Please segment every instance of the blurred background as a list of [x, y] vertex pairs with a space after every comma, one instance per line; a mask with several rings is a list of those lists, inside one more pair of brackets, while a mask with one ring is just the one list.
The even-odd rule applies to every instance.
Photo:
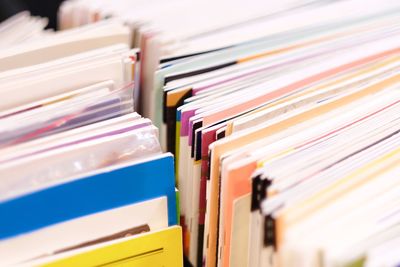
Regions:
[[49, 19], [49, 23], [47, 27], [48, 28], [56, 29], [57, 25], [57, 21], [56, 17], [58, 8], [62, 1], [63, 0], [0, 0], [0, 22], [17, 13], [21, 11], [28, 10], [30, 11], [32, 15], [46, 17]]

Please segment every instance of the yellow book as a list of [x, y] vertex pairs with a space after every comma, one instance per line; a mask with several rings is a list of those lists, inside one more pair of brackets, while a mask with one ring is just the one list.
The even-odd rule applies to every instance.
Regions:
[[183, 266], [182, 243], [182, 238], [181, 227], [177, 226], [173, 226], [166, 229], [158, 231], [133, 236], [130, 238], [125, 238], [121, 240], [109, 242], [105, 244], [97, 245], [69, 252], [62, 255], [52, 257], [47, 259], [44, 264], [43, 261], [33, 262], [28, 265], [52, 267], [89, 266], [133, 266], [131, 267], [155, 266], [176, 267]]

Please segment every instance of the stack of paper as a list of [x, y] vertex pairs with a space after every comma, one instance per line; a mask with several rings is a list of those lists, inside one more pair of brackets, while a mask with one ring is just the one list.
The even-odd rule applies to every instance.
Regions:
[[43, 18], [30, 16], [29, 12], [22, 12], [4, 21], [0, 25], [0, 49], [4, 49], [22, 43], [40, 39], [45, 38], [52, 35], [51, 31], [44, 30], [47, 24], [47, 19]]
[[[173, 156], [169, 153], [162, 153], [157, 129], [149, 119], [145, 119], [135, 112], [135, 94], [139, 81], [139, 51], [130, 49], [129, 29], [117, 22], [112, 20], [57, 33], [42, 39], [31, 40], [0, 50], [0, 190], [0, 266], [95, 266], [126, 264], [130, 266], [183, 266], [181, 227], [177, 225], [179, 220]], [[14, 22], [27, 19], [23, 13], [0, 25], [0, 29], [5, 29]]]
[[395, 178], [398, 173], [397, 151], [400, 147], [397, 141], [400, 52], [400, 6], [398, 1], [280, 1], [274, 4], [268, 1], [255, 1], [250, 4], [243, 1], [112, 1], [66, 1], [60, 10], [60, 23], [63, 28], [75, 27], [108, 17], [118, 17], [131, 28], [134, 46], [140, 47], [142, 59], [142, 111], [159, 126], [163, 147], [176, 155], [181, 217], [184, 235], [184, 252], [193, 266], [329, 266], [345, 266], [360, 263], [370, 266], [391, 266], [400, 262], [398, 221], [399, 185]]

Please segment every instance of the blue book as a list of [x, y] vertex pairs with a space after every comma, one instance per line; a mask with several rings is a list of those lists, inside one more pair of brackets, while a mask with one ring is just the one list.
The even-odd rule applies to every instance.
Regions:
[[168, 218], [170, 226], [177, 224], [177, 209], [173, 158], [172, 154], [167, 153], [162, 155], [158, 155], [141, 162], [136, 162], [132, 164], [118, 166], [118, 169], [105, 169], [91, 176], [83, 177], [37, 191], [9, 200], [0, 203], [0, 239], [9, 238], [61, 222], [87, 215], [163, 196], [167, 196], [168, 206]]

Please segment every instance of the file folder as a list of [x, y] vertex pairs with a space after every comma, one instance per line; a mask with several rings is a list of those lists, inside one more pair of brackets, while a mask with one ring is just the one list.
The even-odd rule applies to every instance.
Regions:
[[45, 263], [28, 263], [27, 266], [57, 267], [70, 266], [120, 266], [122, 265], [139, 267], [144, 266], [157, 266], [176, 267], [183, 266], [183, 261], [181, 232], [181, 228], [177, 226], [173, 226], [166, 229], [150, 233], [143, 234], [114, 241], [89, 248], [76, 251], [70, 256], [58, 255], [55, 259]]
[[131, 165], [123, 166], [119, 169], [106, 169], [100, 172], [91, 174], [87, 177], [83, 177], [20, 197], [6, 201], [0, 204], [0, 214], [8, 214], [0, 221], [0, 238], [4, 239], [39, 229], [60, 222], [97, 212], [162, 196], [168, 196], [168, 222], [170, 226], [177, 224], [177, 218], [175, 184], [173, 165], [173, 156], [169, 154], [164, 154], [145, 161], [135, 163]]

